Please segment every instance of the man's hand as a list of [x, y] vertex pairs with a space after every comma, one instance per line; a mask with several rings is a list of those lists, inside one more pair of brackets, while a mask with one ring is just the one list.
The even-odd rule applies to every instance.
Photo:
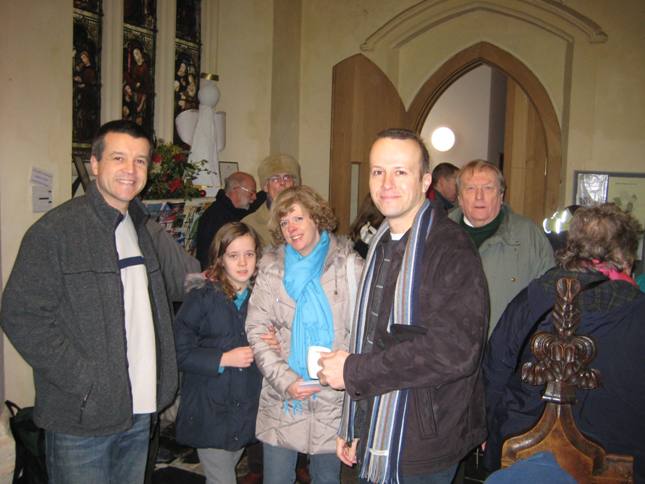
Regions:
[[318, 385], [301, 385], [305, 381], [301, 378], [299, 378], [286, 389], [291, 398], [295, 400], [304, 400], [310, 398], [312, 395], [321, 391], [321, 387]]
[[323, 385], [328, 385], [337, 390], [343, 390], [345, 387], [343, 372], [345, 362], [349, 355], [348, 351], [338, 350], [328, 353], [322, 353], [319, 362], [322, 368], [317, 374], [320, 380]]
[[357, 463], [356, 454], [358, 439], [355, 439], [349, 444], [343, 439], [337, 436], [336, 441], [336, 453], [338, 458], [346, 465], [350, 467]]
[[250, 346], [242, 346], [223, 353], [220, 362], [220, 366], [225, 367], [229, 367], [248, 368], [253, 362], [253, 353]]

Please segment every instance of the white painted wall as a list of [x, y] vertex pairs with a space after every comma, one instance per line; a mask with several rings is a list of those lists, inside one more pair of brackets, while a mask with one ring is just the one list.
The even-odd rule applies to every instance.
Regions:
[[[474, 159], [488, 159], [492, 68], [486, 65], [482, 65], [465, 74], [454, 82], [442, 95], [437, 101], [430, 112], [420, 134], [429, 149], [432, 168], [442, 162], [448, 162], [460, 167]], [[455, 146], [447, 152], [441, 152], [432, 147], [431, 136], [434, 130], [441, 126], [449, 127], [455, 134]]]

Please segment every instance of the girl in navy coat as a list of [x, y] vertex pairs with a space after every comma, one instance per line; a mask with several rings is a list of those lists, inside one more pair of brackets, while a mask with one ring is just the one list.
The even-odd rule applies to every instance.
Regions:
[[210, 247], [210, 265], [188, 293], [175, 321], [175, 335], [178, 366], [182, 373], [181, 398], [176, 425], [176, 441], [196, 448], [207, 478], [207, 483], [236, 484], [235, 468], [245, 446], [255, 440], [255, 425], [261, 382], [261, 376], [254, 362], [244, 329], [249, 294], [256, 272], [256, 261], [260, 255], [260, 243], [257, 233], [250, 227], [240, 222], [225, 224], [217, 233]]

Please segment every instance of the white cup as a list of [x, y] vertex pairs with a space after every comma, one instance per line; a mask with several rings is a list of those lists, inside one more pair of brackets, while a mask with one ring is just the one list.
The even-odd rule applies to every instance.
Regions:
[[317, 373], [323, 368], [318, 364], [321, 353], [330, 352], [332, 349], [322, 346], [310, 346], [308, 349], [307, 363], [308, 371], [310, 378], [314, 379], [318, 379]]

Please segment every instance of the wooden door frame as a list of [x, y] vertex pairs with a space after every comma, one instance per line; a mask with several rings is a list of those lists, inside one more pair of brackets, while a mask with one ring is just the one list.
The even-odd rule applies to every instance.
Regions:
[[560, 197], [562, 174], [562, 150], [561, 131], [557, 115], [546, 90], [539, 80], [525, 64], [511, 54], [487, 42], [480, 42], [459, 52], [443, 64], [423, 85], [413, 100], [407, 112], [407, 125], [417, 132], [421, 132], [423, 125], [433, 106], [446, 89], [461, 76], [482, 64], [487, 64], [497, 68], [513, 79], [524, 91], [535, 108], [543, 124], [546, 141], [546, 151], [548, 163], [545, 198], [545, 207], [552, 211], [557, 209]]

